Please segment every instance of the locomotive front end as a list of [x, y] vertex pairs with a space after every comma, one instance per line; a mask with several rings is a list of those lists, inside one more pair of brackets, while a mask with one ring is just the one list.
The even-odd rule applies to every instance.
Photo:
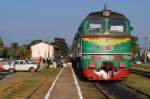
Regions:
[[82, 52], [81, 60], [81, 64], [83, 75], [90, 80], [123, 80], [128, 76], [130, 72], [129, 69], [131, 65], [130, 58], [131, 60], [131, 38], [130, 31], [131, 29], [129, 20], [123, 15], [115, 12], [107, 11], [103, 11], [101, 12], [96, 12], [92, 13], [83, 21], [81, 31], [80, 29], [81, 35], [81, 54]]

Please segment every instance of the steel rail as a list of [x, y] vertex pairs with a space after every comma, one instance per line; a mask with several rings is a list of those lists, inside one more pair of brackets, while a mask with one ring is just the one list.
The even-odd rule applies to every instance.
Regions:
[[140, 70], [134, 69], [131, 68], [130, 71], [131, 69], [131, 73], [140, 75], [145, 77], [150, 78], [150, 72]]
[[130, 86], [131, 85], [123, 84], [124, 86], [138, 93], [147, 97], [149, 98], [147, 99], [150, 99], [150, 94], [146, 93], [143, 92]]
[[94, 83], [94, 85], [98, 90], [99, 88], [99, 90], [106, 98], [107, 99], [111, 99], [115, 97], [118, 99], [140, 99], [140, 98], [136, 93], [132, 92], [129, 90], [128, 91], [126, 87], [125, 89], [123, 86], [122, 87], [120, 82], [105, 82], [103, 83]]
[[93, 85], [97, 88], [95, 89], [99, 89], [97, 90], [102, 93], [105, 97], [106, 99], [110, 99], [112, 98], [108, 96], [106, 92], [105, 94], [105, 91], [99, 87], [100, 86], [96, 84], [98, 83], [93, 83]]

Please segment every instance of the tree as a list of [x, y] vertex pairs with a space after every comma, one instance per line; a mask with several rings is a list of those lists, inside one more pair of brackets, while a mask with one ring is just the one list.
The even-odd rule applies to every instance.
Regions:
[[32, 41], [28, 44], [27, 45], [23, 45], [23, 47], [27, 47], [25, 48], [30, 49], [32, 45], [34, 45], [38, 43], [42, 42], [42, 40], [34, 40]]
[[12, 43], [10, 48], [8, 50], [8, 56], [12, 58], [16, 58], [18, 56], [17, 53], [18, 47], [19, 47], [17, 42], [13, 42], [15, 43]]
[[28, 49], [27, 49], [24, 47], [19, 47], [17, 50], [16, 55], [17, 53], [18, 58], [24, 58], [28, 57], [28, 51], [29, 53]]
[[5, 46], [3, 57], [4, 58], [8, 58], [8, 49], [10, 49]]
[[16, 57], [15, 53], [16, 53], [15, 49], [11, 48], [8, 48], [8, 51], [7, 56], [10, 58], [15, 58]]
[[4, 43], [0, 37], [0, 57], [3, 57], [4, 51]]
[[6, 56], [13, 58], [25, 58], [29, 56], [30, 47], [33, 45], [37, 44], [38, 43], [43, 41], [41, 40], [34, 40], [32, 41], [28, 44], [20, 46], [19, 46], [17, 42], [12, 43], [11, 45], [12, 46], [8, 48], [6, 52], [7, 52]]
[[54, 38], [54, 42], [52, 42], [52, 46], [53, 44], [55, 46], [61, 50], [61, 54], [64, 55], [68, 55], [69, 51], [69, 48], [64, 38]]
[[16, 42], [15, 42], [11, 44], [11, 47], [15, 49], [18, 47], [18, 43]]
[[140, 50], [139, 45], [138, 43], [137, 45], [138, 39], [138, 37], [134, 36], [132, 36], [131, 47], [132, 45], [132, 52], [134, 55], [138, 54]]

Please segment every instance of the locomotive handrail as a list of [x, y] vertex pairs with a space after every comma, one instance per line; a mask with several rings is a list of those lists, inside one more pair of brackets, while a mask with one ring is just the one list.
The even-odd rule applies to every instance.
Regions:
[[129, 54], [129, 55], [133, 53], [82, 53], [83, 55], [90, 54], [96, 55], [97, 54], [108, 55], [113, 54], [118, 55], [118, 54], [122, 55], [126, 55]]
[[102, 37], [110, 38], [132, 38], [132, 36], [128, 34], [129, 35], [125, 35], [111, 34], [84, 34], [83, 33], [82, 38], [104, 38]]

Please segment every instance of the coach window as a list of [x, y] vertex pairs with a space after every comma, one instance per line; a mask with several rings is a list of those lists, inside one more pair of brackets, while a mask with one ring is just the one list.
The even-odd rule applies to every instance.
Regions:
[[113, 20], [113, 19], [109, 21], [109, 32], [112, 33], [121, 33], [125, 32], [123, 33], [127, 32], [127, 28], [126, 24], [127, 24], [125, 20], [121, 20], [117, 19], [119, 20]]
[[101, 33], [104, 32], [104, 20], [89, 20], [88, 23], [87, 28], [89, 32]]
[[19, 64], [19, 61], [15, 61], [14, 64]]
[[20, 61], [20, 64], [25, 64], [25, 62], [24, 61]]

